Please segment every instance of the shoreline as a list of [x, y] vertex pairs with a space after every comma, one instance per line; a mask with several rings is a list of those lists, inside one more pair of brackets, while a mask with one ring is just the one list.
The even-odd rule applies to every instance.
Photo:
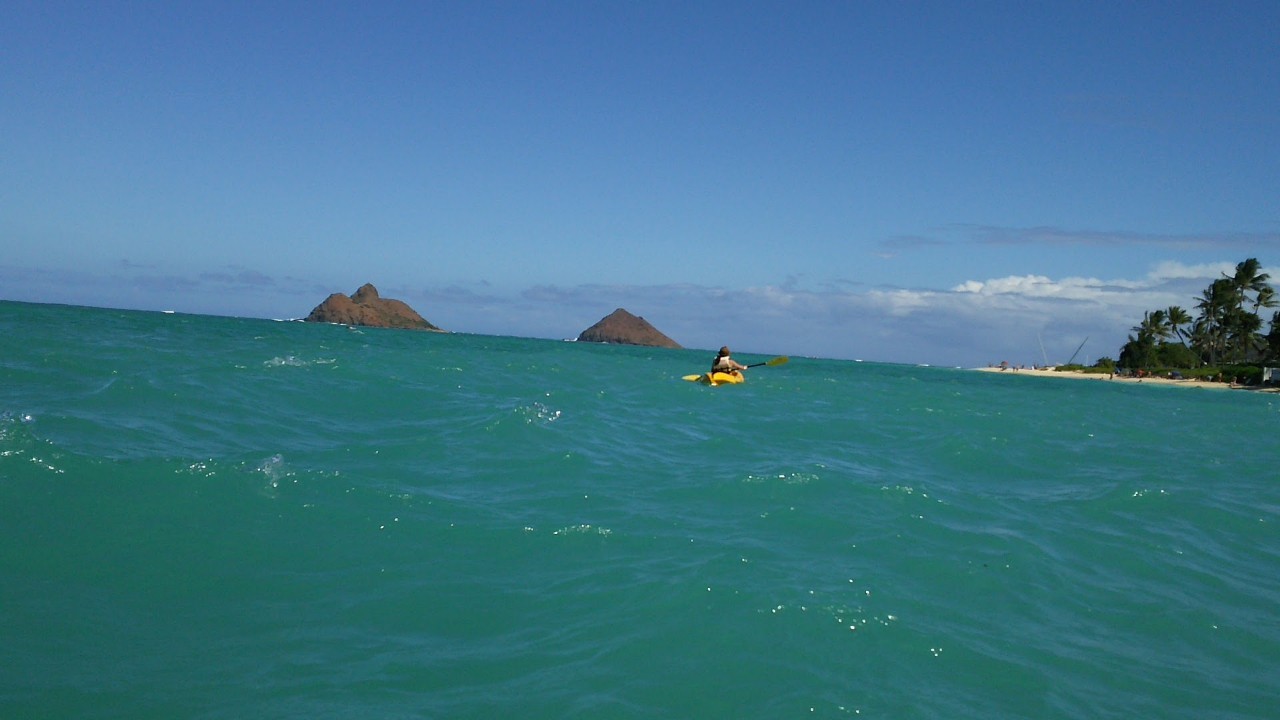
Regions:
[[1050, 377], [1077, 380], [1093, 380], [1098, 381], [1137, 384], [1164, 385], [1211, 390], [1240, 390], [1252, 392], [1280, 393], [1280, 387], [1255, 387], [1222, 382], [1212, 382], [1193, 379], [1174, 379], [1150, 376], [1141, 378], [1126, 377], [1095, 373], [1086, 373], [1078, 371], [1059, 371], [1048, 369], [1028, 369], [1002, 368], [997, 365], [973, 369], [980, 372], [999, 373], [1018, 376]]

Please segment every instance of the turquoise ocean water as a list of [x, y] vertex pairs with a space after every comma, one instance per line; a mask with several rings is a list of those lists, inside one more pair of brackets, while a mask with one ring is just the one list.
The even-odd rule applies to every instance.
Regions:
[[1030, 378], [945, 369], [802, 358], [751, 371], [747, 384], [713, 389], [679, 380], [707, 366], [709, 353], [0, 302], [0, 717], [9, 718], [1275, 718], [1280, 711], [1280, 398], [1274, 395]]

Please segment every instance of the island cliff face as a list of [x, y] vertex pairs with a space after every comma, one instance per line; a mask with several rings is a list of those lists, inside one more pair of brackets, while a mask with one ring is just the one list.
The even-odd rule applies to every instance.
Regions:
[[619, 308], [582, 332], [576, 340], [586, 342], [596, 342], [672, 348], [680, 349], [680, 345], [659, 331], [641, 317], [633, 315], [624, 309]]
[[374, 327], [416, 329], [440, 332], [444, 331], [427, 321], [405, 303], [398, 300], [380, 298], [376, 289], [372, 284], [365, 284], [359, 288], [353, 296], [337, 293], [332, 294], [312, 311], [304, 321], [311, 322], [323, 322]]

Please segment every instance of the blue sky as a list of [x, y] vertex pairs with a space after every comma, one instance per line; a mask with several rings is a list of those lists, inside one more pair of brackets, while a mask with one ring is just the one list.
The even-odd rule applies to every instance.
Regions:
[[1079, 359], [1114, 356], [1144, 309], [1187, 306], [1212, 279], [1250, 256], [1280, 279], [1280, 3], [686, 2], [77, 3], [8, 1], [0, 14], [0, 299], [275, 318], [303, 317], [327, 295], [371, 283], [449, 331], [570, 338], [619, 306], [644, 317], [686, 347], [733, 346], [738, 354], [783, 354], [966, 366], [1064, 361], [1088, 337]]

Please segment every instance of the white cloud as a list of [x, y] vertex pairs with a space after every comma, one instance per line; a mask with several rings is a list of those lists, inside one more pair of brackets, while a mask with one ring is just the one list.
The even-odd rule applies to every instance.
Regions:
[[896, 290], [872, 290], [865, 295], [871, 303], [894, 317], [902, 317], [938, 307], [941, 294], [936, 292], [898, 289]]
[[1223, 276], [1234, 274], [1235, 267], [1233, 263], [1223, 262], [1194, 265], [1187, 265], [1174, 261], [1164, 261], [1157, 264], [1153, 270], [1147, 275], [1147, 279], [1152, 282], [1158, 282], [1170, 280], [1192, 280], [1203, 281], [1206, 286], [1213, 280]]
[[953, 288], [953, 292], [971, 293], [988, 295], [1011, 294], [1041, 296], [1059, 295], [1067, 288], [1082, 285], [1081, 281], [1065, 281], [1057, 284], [1049, 278], [1042, 276], [1029, 275], [1025, 276], [1012, 276], [984, 281], [969, 280]]
[[1192, 311], [1200, 290], [1235, 267], [1230, 262], [1193, 265], [1162, 261], [1140, 278], [1064, 277], [1029, 275], [967, 280], [947, 290], [884, 288], [863, 291], [783, 292], [776, 288], [754, 288], [750, 294], [755, 302], [773, 306], [756, 308], [755, 318], [775, 315], [788, 318], [790, 325], [777, 331], [790, 341], [836, 357], [862, 357], [903, 362], [973, 365], [1004, 359], [1027, 363], [1064, 361], [1083, 342], [1087, 346], [1079, 359], [1116, 356], [1132, 328], [1147, 310], [1179, 305]]
[[1234, 271], [1234, 265], [1228, 262], [1191, 265], [1166, 261], [1159, 263], [1145, 277], [1134, 279], [1125, 278], [1104, 280], [1096, 278], [1069, 277], [1056, 280], [1041, 275], [1012, 276], [983, 280], [968, 280], [951, 288], [954, 293], [992, 296], [1007, 295], [1029, 298], [1053, 298], [1086, 302], [1112, 303], [1130, 300], [1149, 303], [1153, 300], [1160, 300], [1153, 307], [1160, 307], [1161, 301], [1170, 304], [1188, 304], [1196, 294], [1214, 280]]

